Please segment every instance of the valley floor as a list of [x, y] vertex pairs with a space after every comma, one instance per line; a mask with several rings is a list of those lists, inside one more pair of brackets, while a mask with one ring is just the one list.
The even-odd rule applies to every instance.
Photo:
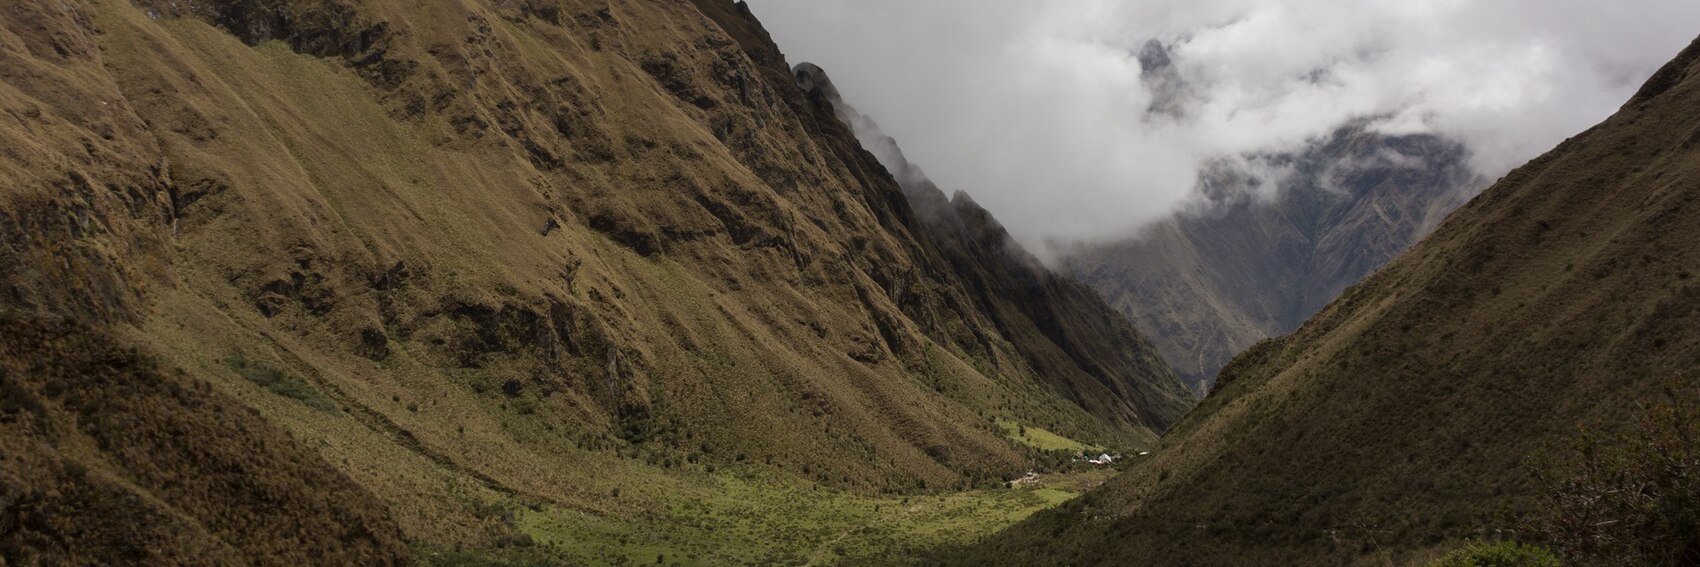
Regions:
[[753, 465], [702, 472], [633, 471], [618, 499], [628, 500], [622, 508], [639, 511], [632, 517], [614, 518], [546, 504], [499, 497], [485, 504], [490, 514], [505, 515], [522, 535], [505, 548], [491, 552], [422, 551], [425, 562], [438, 565], [551, 564], [562, 562], [620, 565], [720, 565], [724, 564], [829, 565], [847, 561], [893, 562], [941, 548], [971, 544], [1043, 510], [1067, 501], [1116, 474], [1108, 468], [1038, 475], [1038, 481], [1007, 488], [977, 489], [918, 496], [871, 496], [827, 488]]

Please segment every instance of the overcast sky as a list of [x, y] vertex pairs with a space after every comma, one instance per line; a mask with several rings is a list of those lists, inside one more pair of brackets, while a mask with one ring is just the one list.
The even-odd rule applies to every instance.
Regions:
[[[808, 61], [824, 66], [848, 101], [872, 117], [946, 190], [966, 190], [1036, 252], [1048, 241], [1115, 237], [1173, 210], [1191, 193], [1200, 164], [1212, 158], [1295, 147], [1354, 118], [1381, 117], [1378, 128], [1401, 132], [1436, 132], [1458, 138], [1474, 149], [1476, 167], [1491, 180], [1610, 115], [1661, 65], [1700, 34], [1699, 0], [748, 0], [793, 64]], [[1176, 69], [1191, 89], [1184, 114], [1150, 115], [1152, 80], [1142, 76], [1138, 52], [1152, 38], [1169, 45]]]

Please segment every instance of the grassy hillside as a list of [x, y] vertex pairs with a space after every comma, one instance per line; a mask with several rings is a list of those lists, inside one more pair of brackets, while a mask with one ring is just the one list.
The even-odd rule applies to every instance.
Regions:
[[[748, 13], [736, 4], [573, 1], [234, 0], [205, 3], [78, 0], [0, 7], [0, 202], [0, 314], [97, 344], [148, 370], [113, 374], [147, 387], [151, 446], [131, 448], [122, 388], [69, 399], [54, 384], [102, 378], [133, 363], [75, 362], [85, 349], [69, 338], [6, 343], [7, 411], [1, 453], [31, 455], [32, 465], [0, 477], [0, 495], [62, 485], [121, 499], [154, 531], [112, 534], [86, 527], [99, 516], [65, 516], [46, 492], [17, 519], [35, 531], [0, 533], [7, 560], [32, 551], [98, 559], [162, 537], [144, 553], [288, 563], [335, 548], [356, 563], [400, 561], [417, 552], [447, 562], [499, 557], [602, 563], [669, 556], [687, 562], [866, 557], [970, 540], [1078, 491], [1002, 485], [1055, 457], [1005, 436], [997, 421], [1014, 420], [1081, 442], [1127, 449], [1146, 447], [1190, 403], [1172, 373], [1155, 361], [1144, 340], [1089, 295], [1058, 301], [1039, 285], [1031, 295], [989, 302], [967, 282], [995, 282], [1000, 272], [953, 253], [914, 213], [901, 188], [831, 115], [795, 86], [788, 65]], [[1048, 332], [1030, 313], [1093, 321], [1111, 333]]]
[[1433, 235], [1327, 307], [1292, 335], [1259, 344], [1227, 366], [1215, 392], [1171, 432], [1155, 455], [1085, 499], [1033, 518], [963, 557], [1023, 564], [1398, 564], [1432, 558], [1469, 540], [1528, 536], [1525, 516], [1537, 495], [1525, 464], [1576, 434], [1579, 425], [1607, 432], [1627, 427], [1638, 401], [1650, 399], [1669, 381], [1692, 385], [1700, 366], [1700, 114], [1700, 47], [1698, 41], [1650, 80], [1615, 116], [1505, 177], [1448, 219]]

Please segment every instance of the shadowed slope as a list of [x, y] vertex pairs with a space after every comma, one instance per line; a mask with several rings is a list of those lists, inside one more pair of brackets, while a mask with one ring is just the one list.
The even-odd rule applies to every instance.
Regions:
[[1617, 115], [1515, 171], [1450, 217], [1435, 233], [1374, 276], [1349, 290], [1292, 335], [1262, 343], [1230, 363], [1212, 395], [1174, 429], [1154, 457], [1081, 502], [1038, 517], [993, 540], [976, 554], [1013, 563], [1395, 563], [1431, 555], [1464, 539], [1509, 534], [1534, 498], [1522, 463], [1583, 423], [1618, 429], [1633, 406], [1674, 376], [1693, 378], [1700, 369], [1700, 159], [1700, 48], [1698, 41], [1655, 76]]
[[405, 561], [410, 553], [386, 507], [319, 457], [230, 398], [210, 391], [209, 385], [160, 368], [157, 362], [120, 346], [110, 337], [70, 321], [41, 321], [0, 310], [0, 432], [8, 448], [0, 474], [0, 558], [25, 559], [60, 558], [74, 563], [225, 564], [256, 560], [264, 564], [344, 563], [381, 564]]

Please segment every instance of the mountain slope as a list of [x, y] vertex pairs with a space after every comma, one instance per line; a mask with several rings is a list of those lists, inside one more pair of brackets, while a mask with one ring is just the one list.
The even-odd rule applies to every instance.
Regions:
[[1253, 167], [1222, 164], [1206, 177], [1199, 203], [1127, 240], [1082, 246], [1069, 252], [1061, 263], [1137, 323], [1179, 374], [1198, 391], [1207, 391], [1222, 365], [1257, 341], [1290, 332], [1344, 290], [1397, 256], [1484, 183], [1470, 173], [1464, 147], [1433, 135], [1385, 135], [1354, 124], [1295, 152], [1257, 157]]
[[[0, 551], [42, 550], [31, 532], [99, 557], [154, 533], [110, 534], [32, 503], [31, 487], [61, 485], [126, 498], [161, 535], [160, 557], [252, 557], [281, 563], [334, 548], [356, 563], [403, 560], [410, 550], [525, 551], [533, 543], [572, 561], [605, 562], [681, 549], [706, 562], [803, 561], [832, 525], [767, 524], [733, 488], [805, 502], [993, 486], [1032, 467], [1039, 455], [1007, 437], [998, 421], [1037, 425], [1085, 442], [1144, 447], [1185, 408], [1178, 383], [1156, 360], [1136, 334], [1073, 292], [997, 283], [1005, 263], [926, 227], [899, 186], [834, 117], [795, 85], [789, 66], [745, 8], [728, 2], [295, 0], [73, 1], [0, 7], [0, 137], [0, 312], [23, 328], [0, 355], [8, 400], [2, 452], [30, 455], [31, 467], [1, 478], [8, 523], [47, 531], [0, 531]], [[139, 390], [91, 388], [69, 399], [55, 384], [96, 380], [108, 369]], [[1048, 326], [1034, 314], [1127, 330], [1109, 337]], [[147, 421], [141, 449], [131, 449], [124, 424]], [[716, 529], [727, 518], [755, 522], [755, 530]], [[235, 442], [255, 445], [251, 460], [232, 452]], [[273, 553], [278, 541], [299, 541], [299, 550]], [[151, 400], [138, 410], [109, 397]]]
[[1651, 79], [1615, 116], [1510, 174], [1448, 219], [1434, 234], [1360, 285], [1353, 287], [1294, 333], [1256, 346], [1225, 368], [1215, 392], [1172, 431], [1154, 457], [1086, 499], [1029, 521], [975, 552], [1010, 563], [1197, 564], [1398, 563], [1424, 557], [1467, 538], [1494, 537], [1515, 529], [1534, 496], [1522, 462], [1585, 424], [1609, 430], [1622, 427], [1633, 407], [1675, 376], [1692, 380], [1700, 364], [1700, 195], [1700, 47], [1699, 40]]
[[824, 70], [806, 62], [794, 69], [800, 85], [810, 97], [847, 126], [861, 145], [889, 170], [903, 190], [921, 225], [920, 235], [934, 245], [968, 291], [976, 309], [989, 314], [997, 326], [1023, 354], [1040, 374], [1060, 383], [1071, 399], [1089, 408], [1116, 404], [1132, 405], [1120, 410], [1104, 406], [1096, 412], [1102, 414], [1132, 413], [1144, 417], [1146, 424], [1162, 431], [1189, 408], [1193, 397], [1175, 382], [1161, 382], [1140, 377], [1166, 375], [1167, 366], [1128, 320], [1116, 315], [1095, 292], [1080, 283], [1056, 274], [1019, 246], [991, 214], [960, 190], [950, 197], [926, 176], [925, 171], [908, 160], [895, 140], [885, 134], [874, 121], [845, 100]]

